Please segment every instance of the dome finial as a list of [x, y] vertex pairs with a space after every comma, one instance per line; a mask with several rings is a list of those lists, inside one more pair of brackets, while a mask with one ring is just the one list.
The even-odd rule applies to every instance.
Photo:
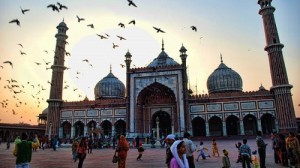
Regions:
[[223, 63], [222, 54], [221, 52], [220, 55], [221, 63]]
[[112, 73], [112, 65], [110, 63], [110, 73]]
[[162, 51], [164, 51], [164, 40], [162, 38]]

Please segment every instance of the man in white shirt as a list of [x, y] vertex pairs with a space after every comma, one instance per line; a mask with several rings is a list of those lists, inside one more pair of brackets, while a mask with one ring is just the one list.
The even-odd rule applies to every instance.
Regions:
[[185, 144], [186, 148], [186, 153], [187, 159], [189, 163], [189, 168], [195, 168], [194, 159], [193, 152], [197, 151], [196, 150], [196, 147], [192, 141], [190, 140], [191, 136], [187, 131], [185, 134], [184, 132], [184, 136], [183, 140]]

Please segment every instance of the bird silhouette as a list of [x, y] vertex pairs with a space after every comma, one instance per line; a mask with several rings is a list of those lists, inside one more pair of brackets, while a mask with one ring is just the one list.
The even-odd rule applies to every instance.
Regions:
[[195, 26], [191, 26], [191, 29], [195, 31], [196, 32], [197, 32], [197, 28]]
[[135, 20], [131, 20], [128, 24], [133, 24], [134, 26], [136, 22], [135, 21]]
[[28, 55], [24, 52], [23, 52], [20, 50], [21, 55]]
[[47, 54], [48, 54], [48, 51], [46, 50], [43, 51]]
[[42, 64], [38, 62], [34, 62], [38, 65], [40, 65]]
[[106, 36], [109, 37], [110, 37], [110, 35], [105, 33]]
[[48, 8], [52, 8], [52, 11], [56, 11], [59, 12], [59, 8], [54, 4], [51, 4], [46, 7]]
[[120, 28], [125, 28], [125, 25], [123, 23], [119, 23], [118, 26], [122, 27]]
[[102, 39], [107, 39], [107, 37], [102, 35], [97, 34], [97, 36], [98, 36]]
[[23, 48], [23, 45], [21, 44], [17, 44], [20, 46]]
[[117, 35], [117, 37], [121, 40], [126, 40], [124, 37], [120, 36]]
[[135, 7], [137, 7], [135, 3], [131, 0], [128, 0], [129, 3], [128, 6], [132, 6], [131, 5]]
[[86, 20], [83, 18], [80, 18], [77, 14], [76, 16], [78, 20], [78, 22]]
[[113, 42], [113, 49], [116, 49], [114, 48], [119, 47], [117, 44], [116, 46]]
[[22, 14], [26, 14], [24, 13], [30, 11], [30, 9], [22, 9], [22, 7], [20, 7], [21, 9]]
[[9, 22], [10, 23], [16, 23], [19, 27], [20, 25], [20, 21], [18, 19], [14, 19]]
[[160, 33], [165, 33], [165, 31], [161, 30], [161, 29], [153, 26], [153, 28], [158, 32], [156, 33], [162, 32]]
[[47, 66], [49, 63], [50, 63], [52, 62], [47, 62], [43, 59], [43, 60]]
[[89, 63], [90, 62], [86, 59], [85, 59], [81, 61], [85, 62]]
[[92, 24], [88, 24], [90, 25], [86, 25], [92, 28], [94, 28], [94, 25]]
[[60, 4], [62, 3], [57, 2], [57, 6], [58, 5], [60, 10], [64, 9], [68, 9], [68, 7], [64, 5]]
[[66, 52], [66, 56], [70, 56], [72, 55], [68, 52]]
[[13, 69], [13, 63], [10, 61], [5, 61], [2, 63], [6, 63], [10, 64], [10, 65]]
[[120, 64], [123, 69], [125, 66], [126, 65]]

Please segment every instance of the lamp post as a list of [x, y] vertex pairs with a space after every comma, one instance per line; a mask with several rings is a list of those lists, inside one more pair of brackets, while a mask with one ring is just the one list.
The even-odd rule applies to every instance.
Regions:
[[50, 120], [49, 125], [49, 135], [48, 133], [49, 137], [48, 136], [50, 142], [51, 139], [52, 127], [52, 122]]

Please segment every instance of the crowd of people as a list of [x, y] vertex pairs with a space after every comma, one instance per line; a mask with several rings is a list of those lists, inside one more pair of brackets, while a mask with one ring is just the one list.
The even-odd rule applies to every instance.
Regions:
[[[209, 153], [209, 148], [205, 146], [203, 141], [200, 141], [199, 146], [194, 144], [189, 133], [185, 132], [182, 140], [173, 134], [169, 134], [163, 141], [161, 147], [166, 147], [166, 158], [165, 163], [167, 168], [195, 168], [195, 160], [197, 163], [201, 157], [204, 160], [211, 157]], [[300, 136], [295, 136], [294, 132], [290, 132], [286, 138], [284, 134], [278, 134], [274, 132], [271, 138], [273, 143], [269, 146], [274, 150], [274, 162], [283, 166], [299, 168], [300, 166], [300, 151], [299, 140]], [[247, 139], [243, 139], [242, 142], [238, 142], [235, 146], [238, 152], [238, 157], [236, 163], [241, 163], [241, 167], [246, 168], [266, 168], [266, 149], [268, 145], [263, 139], [261, 131], [257, 131], [256, 142], [256, 147], [254, 151], [247, 143]], [[16, 157], [16, 167], [29, 167], [31, 159], [32, 151], [35, 151], [39, 148], [43, 149], [49, 145], [44, 142], [40, 143], [40, 139], [36, 135], [29, 140], [27, 133], [23, 133], [22, 135], [17, 137], [14, 141], [14, 148], [13, 153]], [[117, 137], [113, 137], [112, 142], [113, 142], [112, 146], [115, 151], [117, 158], [118, 168], [126, 168], [126, 163], [127, 153], [130, 148], [135, 148], [137, 151], [137, 161], [141, 160], [145, 149], [142, 141], [138, 136], [130, 141], [129, 142], [123, 134]], [[95, 145], [94, 137], [87, 137], [75, 138], [72, 142], [72, 157], [74, 162], [78, 161], [78, 168], [83, 167], [83, 163], [88, 154], [92, 154], [94, 143]], [[211, 153], [213, 157], [220, 157], [220, 161], [223, 165], [223, 168], [230, 168], [231, 166], [228, 149], [222, 149], [222, 158], [220, 156], [217, 142], [215, 138], [212, 138], [211, 143]], [[50, 140], [52, 149], [55, 151], [59, 143], [58, 137], [55, 137]], [[143, 142], [147, 143], [151, 142], [150, 137], [148, 140]], [[197, 156], [195, 159], [193, 155]]]

